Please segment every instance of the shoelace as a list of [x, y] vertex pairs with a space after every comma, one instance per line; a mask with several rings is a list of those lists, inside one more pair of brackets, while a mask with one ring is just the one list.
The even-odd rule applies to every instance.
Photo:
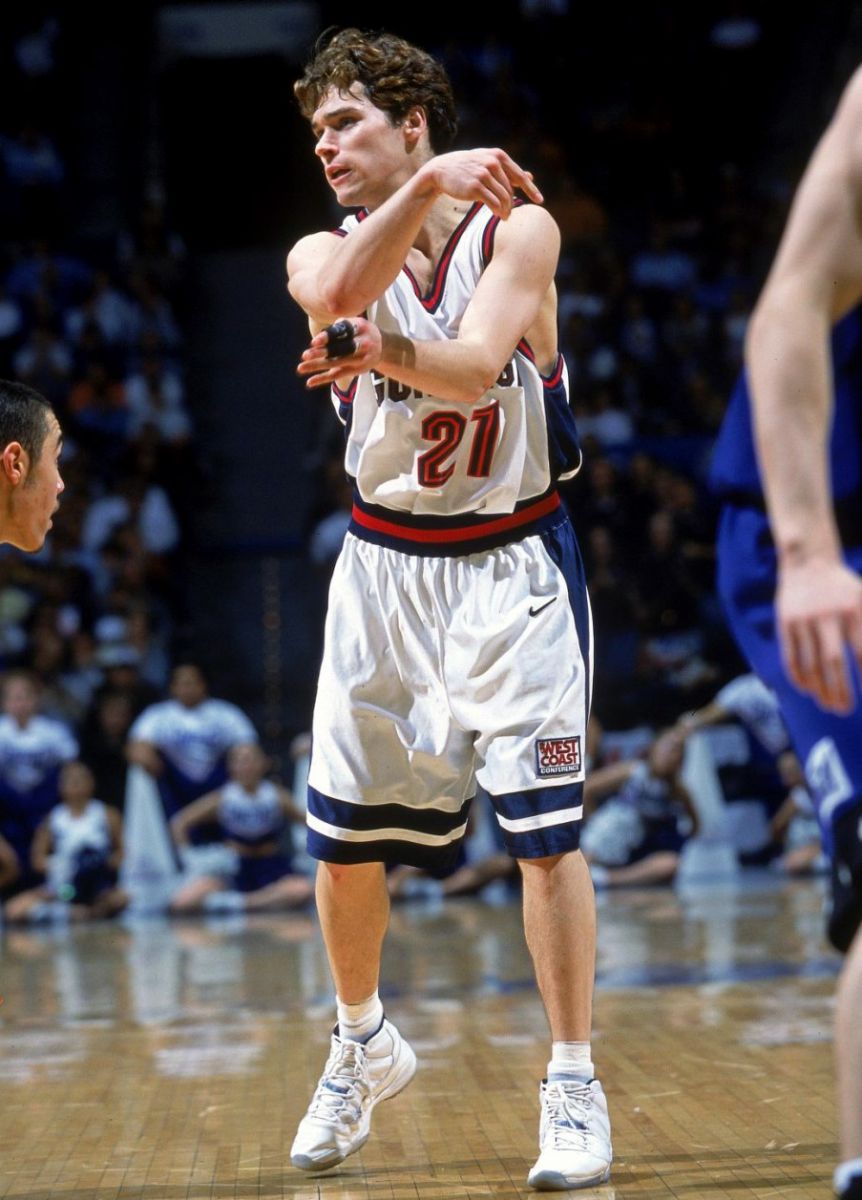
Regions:
[[329, 1122], [353, 1123], [360, 1118], [362, 1101], [369, 1091], [368, 1086], [365, 1048], [359, 1043], [345, 1039], [337, 1043], [327, 1062], [319, 1084], [311, 1103], [308, 1115]]
[[547, 1085], [544, 1094], [544, 1115], [542, 1144], [550, 1141], [555, 1149], [588, 1150], [591, 1133], [589, 1123], [592, 1094], [588, 1086], [555, 1082]]

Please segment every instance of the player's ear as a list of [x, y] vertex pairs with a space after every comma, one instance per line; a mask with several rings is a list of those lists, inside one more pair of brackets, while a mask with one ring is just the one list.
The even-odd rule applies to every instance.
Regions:
[[414, 145], [428, 128], [427, 116], [422, 106], [416, 105], [409, 110], [402, 122], [402, 126], [411, 143]]
[[7, 444], [0, 455], [0, 474], [10, 483], [14, 486], [21, 484], [26, 479], [29, 468], [29, 455], [20, 443], [14, 441]]

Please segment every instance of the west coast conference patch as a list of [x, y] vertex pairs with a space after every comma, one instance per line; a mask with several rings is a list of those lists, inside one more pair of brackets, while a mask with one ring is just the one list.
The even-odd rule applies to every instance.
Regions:
[[537, 774], [541, 777], [545, 777], [579, 772], [582, 766], [581, 745], [581, 736], [576, 736], [551, 739], [536, 739]]

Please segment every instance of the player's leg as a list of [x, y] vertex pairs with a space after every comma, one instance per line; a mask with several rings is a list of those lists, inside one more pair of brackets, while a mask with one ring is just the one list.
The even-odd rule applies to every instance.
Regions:
[[862, 820], [862, 804], [850, 804], [836, 815], [827, 839], [832, 861], [832, 906], [829, 921], [829, 936], [833, 944], [846, 955], [836, 994], [835, 1037], [835, 1056], [840, 1127], [841, 1163], [835, 1175], [836, 1193], [844, 1200], [858, 1200], [862, 1195], [862, 1027], [858, 1018], [862, 1007]]
[[[846, 717], [826, 712], [790, 684], [782, 667], [775, 625], [775, 557], [764, 514], [728, 506], [722, 513], [718, 538], [719, 590], [734, 634], [754, 670], [776, 694], [815, 805], [832, 872], [832, 901], [828, 930], [831, 942], [847, 956], [839, 983], [836, 1009], [835, 1040], [842, 1161], [835, 1174], [835, 1190], [842, 1200], [862, 1200], [862, 1039], [858, 1019], [862, 997], [862, 953], [859, 930], [862, 913], [862, 689], [859, 673], [855, 673], [856, 708]], [[850, 566], [862, 574], [862, 550], [854, 547], [846, 552]]]
[[421, 598], [433, 593], [433, 583], [417, 577], [434, 569], [430, 564], [348, 537], [333, 576], [323, 658], [314, 715], [308, 803], [309, 852], [319, 860], [316, 889], [318, 911], [336, 992], [337, 1024], [324, 1072], [293, 1145], [290, 1159], [303, 1170], [319, 1171], [335, 1165], [365, 1144], [374, 1105], [400, 1092], [415, 1072], [415, 1054], [384, 1014], [377, 992], [382, 944], [390, 915], [384, 860], [433, 868], [440, 854], [455, 853], [465, 831], [472, 787], [472, 748], [468, 736], [453, 727], [438, 676], [433, 614], [421, 609]]
[[[592, 999], [595, 971], [596, 927], [594, 892], [588, 866], [579, 850], [553, 857], [519, 860], [523, 881], [523, 913], [525, 934], [553, 1040], [590, 1044], [592, 1025]], [[585, 1073], [592, 1079], [592, 1062], [586, 1058]]]
[[318, 865], [315, 892], [319, 917], [331, 972], [338, 999], [346, 1005], [358, 1005], [377, 992], [383, 941], [389, 920], [389, 899], [383, 862], [372, 862], [347, 865], [324, 863]]
[[[541, 1086], [540, 1156], [527, 1177], [531, 1186], [543, 1190], [567, 1190], [601, 1183], [609, 1177], [612, 1153], [606, 1100], [594, 1072], [590, 1045], [596, 933], [595, 898], [587, 864], [579, 850], [586, 726], [590, 691], [591, 626], [582, 565], [571, 528], [566, 521], [550, 533], [508, 547], [489, 584], [496, 598], [495, 622], [508, 615], [507, 644], [511, 649], [497, 667], [485, 666], [479, 678], [482, 691], [496, 697], [490, 719], [497, 727], [484, 725], [478, 694], [458, 712], [461, 723], [481, 730], [476, 752], [483, 762], [476, 777], [492, 798], [508, 851], [519, 862], [522, 876], [525, 932], [551, 1031], [552, 1044], [547, 1079]], [[478, 639], [483, 614], [479, 606], [476, 634]], [[487, 609], [488, 587], [482, 600]]]

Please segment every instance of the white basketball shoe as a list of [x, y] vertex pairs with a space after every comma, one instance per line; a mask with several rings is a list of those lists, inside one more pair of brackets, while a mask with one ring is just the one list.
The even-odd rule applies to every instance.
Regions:
[[372, 1109], [379, 1102], [393, 1097], [407, 1085], [415, 1073], [417, 1059], [412, 1049], [390, 1022], [384, 1019], [380, 1029], [365, 1043], [341, 1039], [336, 1032], [332, 1036], [330, 1053], [306, 1114], [300, 1123], [291, 1151], [291, 1162], [295, 1167], [308, 1172], [318, 1172], [331, 1168], [362, 1147], [369, 1135]]
[[528, 1177], [528, 1185], [539, 1191], [568, 1190], [604, 1183], [609, 1178], [612, 1159], [612, 1151], [607, 1103], [601, 1084], [596, 1079], [587, 1084], [573, 1078], [542, 1082], [540, 1090], [541, 1111], [540, 1132], [540, 1154]]

